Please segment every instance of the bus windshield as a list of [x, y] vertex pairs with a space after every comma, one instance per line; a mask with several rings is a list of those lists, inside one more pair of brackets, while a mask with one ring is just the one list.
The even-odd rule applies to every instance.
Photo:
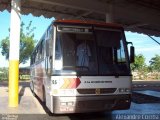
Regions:
[[85, 75], [85, 76], [96, 75], [128, 75], [129, 73], [128, 63], [127, 60], [128, 60], [126, 56], [127, 56], [124, 44], [125, 43], [123, 38], [124, 38], [122, 31], [115, 30], [103, 29], [96, 28], [92, 31], [86, 30], [87, 32], [78, 31], [74, 32], [65, 30], [66, 31], [57, 31], [56, 39], [55, 54], [55, 64], [53, 72], [55, 74], [63, 74], [70, 75], [74, 74], [82, 76]]

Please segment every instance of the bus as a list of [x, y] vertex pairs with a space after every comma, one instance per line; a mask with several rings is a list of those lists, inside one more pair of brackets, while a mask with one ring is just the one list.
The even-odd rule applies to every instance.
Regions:
[[47, 29], [42, 37], [36, 46], [31, 55], [30, 75], [31, 77], [30, 87], [32, 92], [43, 102], [51, 112], [56, 114], [75, 113], [95, 112], [117, 110], [126, 109], [130, 109], [131, 99], [131, 88], [132, 76], [131, 72], [130, 65], [134, 60], [134, 48], [131, 44], [129, 51], [127, 45], [131, 42], [127, 42], [125, 36], [123, 27], [121, 25], [113, 23], [98, 22], [92, 21], [70, 20], [54, 20], [51, 24]]

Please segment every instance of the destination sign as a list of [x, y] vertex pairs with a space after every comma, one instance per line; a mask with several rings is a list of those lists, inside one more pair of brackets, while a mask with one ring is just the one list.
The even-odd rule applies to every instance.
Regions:
[[70, 27], [60, 26], [59, 28], [58, 26], [58, 31], [63, 32], [76, 32], [87, 33], [91, 32], [91, 29], [89, 28], [82, 28], [74, 27]]

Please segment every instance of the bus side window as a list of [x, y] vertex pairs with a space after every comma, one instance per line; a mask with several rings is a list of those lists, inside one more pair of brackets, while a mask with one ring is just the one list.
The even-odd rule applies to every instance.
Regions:
[[31, 56], [31, 60], [30, 65], [34, 64], [33, 63], [33, 53]]
[[44, 44], [43, 40], [42, 40], [39, 47], [39, 58], [40, 60], [44, 58], [44, 45], [42, 44]]
[[38, 60], [38, 48], [36, 48], [35, 58], [35, 62], [39, 61]]
[[31, 57], [31, 64], [34, 64], [35, 62], [35, 52], [34, 52]]
[[46, 56], [49, 56], [49, 40], [46, 40]]
[[47, 31], [45, 37], [46, 43], [46, 47], [45, 45], [46, 49], [46, 56], [48, 56], [52, 55], [52, 49], [51, 51], [52, 47], [52, 44], [53, 40], [52, 42], [53, 36], [53, 26], [50, 26]]
[[44, 40], [42, 40], [41, 45], [41, 49], [42, 59], [44, 59]]
[[38, 48], [38, 61], [41, 60], [41, 43]]
[[55, 48], [56, 46], [55, 51], [55, 58], [56, 60], [60, 60], [61, 58], [62, 52], [61, 47], [61, 43], [60, 38], [61, 40], [59, 33], [57, 36], [56, 44]]

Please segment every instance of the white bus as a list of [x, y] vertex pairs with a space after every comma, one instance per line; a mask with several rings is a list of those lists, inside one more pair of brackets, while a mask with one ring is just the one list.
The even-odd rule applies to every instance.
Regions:
[[32, 92], [38, 96], [46, 105], [49, 110], [53, 113], [59, 114], [70, 113], [74, 113], [95, 112], [109, 110], [126, 109], [130, 109], [131, 99], [131, 79], [132, 77], [130, 68], [130, 64], [134, 59], [134, 48], [132, 45], [130, 48], [130, 56], [128, 53], [127, 44], [130, 42], [126, 42], [123, 26], [111, 23], [103, 23], [90, 21], [70, 20], [56, 20], [50, 25], [37, 45], [34, 50], [31, 56], [31, 64], [30, 68], [31, 72], [31, 80], [30, 85]]

